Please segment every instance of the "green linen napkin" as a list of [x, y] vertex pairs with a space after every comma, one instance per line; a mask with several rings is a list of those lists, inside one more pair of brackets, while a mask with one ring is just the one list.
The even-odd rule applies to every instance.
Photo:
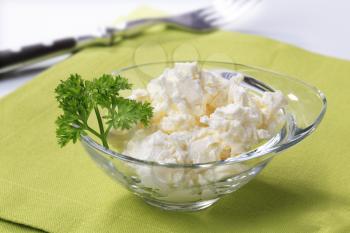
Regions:
[[[162, 232], [166, 233], [241, 232], [277, 232], [282, 233], [311, 232], [350, 233], [350, 158], [348, 142], [350, 123], [350, 95], [347, 90], [350, 85], [350, 62], [314, 54], [292, 46], [272, 40], [256, 36], [237, 33], [220, 31], [208, 34], [194, 34], [172, 30], [162, 30], [158, 32], [150, 32], [119, 43], [112, 47], [89, 48], [44, 72], [20, 89], [0, 101], [0, 232], [93, 232]], [[329, 102], [329, 106], [325, 118], [316, 132], [299, 144], [280, 155], [254, 180], [238, 191], [223, 198], [215, 205], [206, 210], [193, 213], [180, 213], [168, 212], [149, 206], [106, 176], [87, 156], [80, 144], [72, 145], [60, 149], [56, 143], [54, 122], [59, 112], [53, 92], [60, 79], [64, 79], [71, 73], [80, 73], [86, 78], [92, 78], [125, 66], [153, 61], [173, 60], [171, 59], [190, 59], [231, 61], [268, 68], [294, 76], [318, 87], [325, 92]]]

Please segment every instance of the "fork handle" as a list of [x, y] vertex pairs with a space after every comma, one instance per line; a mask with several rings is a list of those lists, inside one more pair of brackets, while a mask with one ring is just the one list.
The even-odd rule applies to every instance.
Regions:
[[89, 36], [83, 36], [85, 37], [72, 38], [65, 38], [53, 41], [50, 45], [40, 44], [35, 44], [22, 47], [19, 51], [15, 51], [9, 50], [0, 51], [0, 74], [12, 71], [20, 67], [34, 63], [49, 58], [72, 52], [79, 46], [83, 40], [91, 40], [95, 37]]

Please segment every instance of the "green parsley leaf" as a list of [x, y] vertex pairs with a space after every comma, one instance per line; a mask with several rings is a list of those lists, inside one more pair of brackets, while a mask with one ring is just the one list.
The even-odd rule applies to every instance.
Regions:
[[[109, 148], [107, 140], [107, 136], [111, 128], [124, 129], [130, 129], [136, 124], [141, 123], [147, 126], [153, 115], [153, 110], [149, 102], [143, 103], [128, 99], [119, 96], [120, 91], [131, 89], [132, 85], [128, 83], [128, 80], [120, 76], [116, 76], [105, 74], [91, 81], [83, 80], [81, 76], [77, 74], [71, 74], [67, 80], [61, 81], [55, 90], [58, 107], [62, 109], [63, 114], [58, 117], [56, 121], [57, 128], [56, 131], [56, 136], [58, 140], [58, 144], [62, 147], [71, 141], [75, 143], [82, 135], [86, 135], [89, 131], [100, 139], [104, 147]], [[88, 125], [88, 121], [93, 111], [99, 126], [98, 130], [93, 129]], [[101, 115], [101, 112], [106, 112], [106, 115]]]

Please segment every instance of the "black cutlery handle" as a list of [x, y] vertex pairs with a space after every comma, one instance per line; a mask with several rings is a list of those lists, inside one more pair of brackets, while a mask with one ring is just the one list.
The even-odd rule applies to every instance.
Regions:
[[65, 51], [74, 49], [78, 42], [75, 38], [64, 38], [66, 39], [55, 40], [52, 44], [48, 45], [40, 44], [36, 44], [22, 47], [19, 51], [12, 51], [10, 50], [0, 51], [0, 73], [5, 72], [11, 70], [11, 67], [18, 65], [16, 64], [26, 63], [26, 62], [57, 53]]

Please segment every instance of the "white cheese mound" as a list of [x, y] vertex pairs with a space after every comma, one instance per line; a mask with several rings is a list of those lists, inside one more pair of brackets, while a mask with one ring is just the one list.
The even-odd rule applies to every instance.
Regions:
[[208, 70], [201, 70], [196, 62], [191, 63], [176, 63], [174, 69], [166, 69], [161, 76], [150, 81], [146, 89], [135, 89], [129, 98], [141, 101], [149, 101], [154, 109], [154, 116], [152, 122], [152, 130], [141, 128], [130, 139], [123, 153], [140, 159], [166, 163], [201, 163], [224, 159], [245, 152], [263, 140], [271, 138], [284, 120], [284, 116], [281, 110], [287, 103], [281, 91], [271, 92], [264, 92], [261, 96], [242, 86], [242, 74], [227, 80]]
[[[135, 128], [125, 142], [123, 154], [143, 160], [154, 161], [160, 163], [175, 163], [184, 164], [203, 163], [226, 159], [249, 150], [257, 144], [274, 136], [284, 120], [284, 115], [282, 109], [287, 103], [281, 91], [265, 92], [260, 95], [242, 85], [243, 75], [239, 74], [228, 80], [221, 77], [216, 73], [209, 70], [201, 70], [197, 63], [176, 63], [173, 69], [166, 69], [160, 77], [151, 80], [145, 89], [139, 89], [133, 90], [129, 98], [137, 100], [150, 102], [155, 111], [150, 127], [145, 128], [140, 125]], [[192, 169], [170, 168], [159, 166], [147, 166], [135, 165], [134, 168], [144, 186], [154, 188], [170, 201], [188, 200], [185, 198], [195, 195], [185, 187], [204, 187], [197, 191], [200, 198], [214, 197], [216, 192], [205, 188], [205, 184], [227, 177], [230, 177], [247, 169], [242, 165], [234, 164], [229, 166], [219, 166], [213, 169]]]

